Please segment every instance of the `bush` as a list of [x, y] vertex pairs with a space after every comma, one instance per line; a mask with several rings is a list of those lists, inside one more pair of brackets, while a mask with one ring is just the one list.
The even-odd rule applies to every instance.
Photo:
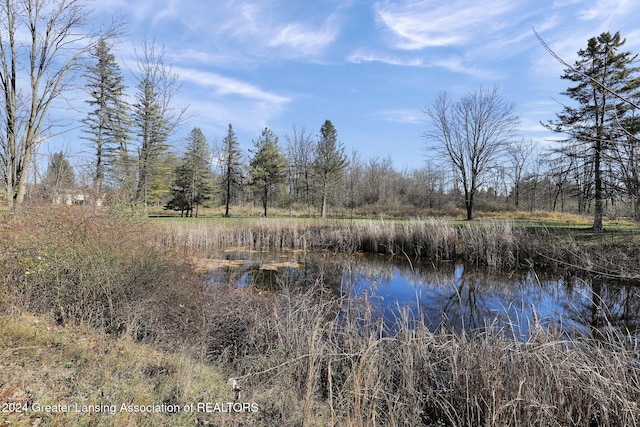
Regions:
[[139, 340], [181, 342], [198, 338], [204, 309], [201, 294], [201, 278], [187, 261], [154, 244], [155, 239], [141, 221], [79, 207], [48, 207], [23, 214], [6, 217], [0, 239], [6, 249], [0, 256], [0, 261], [5, 267], [6, 273], [2, 282], [5, 308], [26, 309], [35, 313], [52, 315], [59, 324], [83, 324], [92, 326], [111, 334], [127, 333]]

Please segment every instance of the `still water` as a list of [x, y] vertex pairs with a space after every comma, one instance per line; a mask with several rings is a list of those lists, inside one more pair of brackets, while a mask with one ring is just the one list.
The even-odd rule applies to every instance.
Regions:
[[276, 291], [283, 286], [310, 286], [314, 283], [322, 283], [351, 304], [366, 300], [372, 305], [375, 315], [391, 325], [403, 312], [408, 313], [410, 319], [421, 319], [434, 331], [441, 329], [458, 331], [489, 328], [506, 331], [517, 339], [526, 339], [535, 327], [552, 328], [568, 333], [587, 333], [612, 327], [637, 336], [640, 323], [640, 285], [635, 283], [618, 283], [591, 278], [529, 271], [499, 272], [474, 267], [458, 262], [437, 264], [381, 255], [358, 254], [347, 256], [330, 252], [313, 254], [296, 252], [274, 254], [264, 253], [249, 253], [241, 250], [224, 252], [217, 257], [222, 262], [208, 272], [208, 282], [212, 287], [217, 283], [231, 283], [237, 286]]

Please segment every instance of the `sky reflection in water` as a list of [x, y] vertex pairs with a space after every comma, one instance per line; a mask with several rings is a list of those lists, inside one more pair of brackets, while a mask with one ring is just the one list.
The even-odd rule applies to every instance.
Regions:
[[[418, 264], [387, 256], [359, 255], [348, 259], [326, 253], [322, 256], [296, 255], [295, 260], [302, 265], [298, 268], [280, 268], [277, 272], [259, 269], [260, 261], [254, 253], [253, 261], [236, 270], [228, 269], [212, 272], [210, 280], [232, 282], [239, 286], [254, 286], [265, 289], [275, 289], [282, 283], [311, 283], [321, 275], [324, 283], [339, 293], [351, 295], [351, 305], [365, 298], [374, 306], [374, 316], [382, 316], [390, 326], [403, 310], [407, 310], [411, 319], [422, 318], [431, 330], [436, 331], [442, 328], [455, 331], [491, 328], [513, 334], [515, 339], [527, 339], [536, 321], [543, 328], [556, 328], [569, 333], [579, 332], [588, 333], [591, 326], [601, 327], [609, 322], [637, 331], [640, 308], [640, 288], [635, 284], [622, 285], [574, 277], [565, 277], [523, 272], [501, 273], [472, 268], [461, 263]], [[227, 255], [228, 259], [237, 259], [248, 254]]]

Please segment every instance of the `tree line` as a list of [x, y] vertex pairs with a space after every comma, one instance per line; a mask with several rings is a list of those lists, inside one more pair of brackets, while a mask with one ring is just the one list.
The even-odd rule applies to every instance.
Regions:
[[[428, 126], [424, 136], [429, 153], [423, 166], [414, 170], [397, 170], [390, 158], [362, 159], [358, 153], [347, 154], [330, 119], [324, 122], [315, 136], [302, 126], [281, 138], [266, 127], [244, 154], [231, 124], [220, 146], [213, 150], [197, 126], [186, 139], [183, 156], [178, 156], [169, 142], [177, 129], [184, 126], [189, 118], [186, 108], [174, 105], [180, 87], [178, 77], [164, 61], [164, 50], [146, 41], [138, 48], [133, 94], [128, 91], [110, 42], [121, 30], [117, 24], [99, 32], [85, 32], [89, 18], [84, 0], [6, 0], [0, 7], [5, 30], [0, 35], [0, 87], [3, 95], [0, 104], [0, 170], [3, 180], [2, 198], [12, 207], [22, 204], [29, 188], [36, 199], [49, 191], [77, 185], [78, 175], [96, 200], [103, 197], [146, 211], [148, 206], [158, 206], [196, 216], [201, 205], [222, 205], [226, 216], [232, 215], [233, 205], [258, 204], [266, 216], [270, 205], [326, 217], [329, 211], [340, 214], [397, 212], [414, 213], [429, 209], [447, 212], [463, 208], [467, 219], [473, 219], [475, 210], [542, 209], [593, 213], [593, 229], [601, 232], [603, 215], [621, 214], [640, 218], [640, 181], [638, 100], [640, 83], [636, 54], [623, 50], [625, 39], [618, 33], [604, 33], [588, 40], [586, 48], [578, 50], [578, 59], [560, 77], [570, 85], [562, 94], [568, 101], [554, 117], [541, 125], [563, 136], [560, 141], [541, 148], [520, 136], [515, 108], [497, 88], [483, 88], [457, 98], [443, 91], [424, 112]], [[87, 95], [87, 115], [82, 119], [83, 137], [92, 149], [90, 167], [75, 175], [63, 153], [53, 153], [47, 172], [34, 185], [27, 182], [28, 171], [39, 146], [54, 131], [55, 121], [50, 119], [51, 106], [63, 101], [66, 93], [77, 88], [80, 81]], [[30, 34], [26, 41], [17, 41], [20, 34]]]

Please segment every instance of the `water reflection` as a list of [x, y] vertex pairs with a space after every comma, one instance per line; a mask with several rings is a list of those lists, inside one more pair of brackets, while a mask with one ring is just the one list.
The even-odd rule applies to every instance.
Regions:
[[[423, 319], [433, 332], [441, 329], [458, 331], [490, 328], [507, 331], [517, 339], [526, 339], [535, 327], [552, 328], [568, 333], [601, 331], [612, 325], [637, 335], [640, 316], [640, 287], [635, 283], [622, 284], [595, 278], [561, 277], [525, 272], [500, 273], [474, 269], [462, 263], [410, 263], [405, 259], [376, 255], [341, 256], [331, 253], [310, 254], [298, 253], [279, 254], [277, 259], [297, 262], [299, 267], [273, 268], [274, 255], [265, 253], [234, 252], [223, 255], [228, 259], [248, 259], [241, 267], [219, 269], [210, 273], [209, 283], [223, 282], [265, 290], [276, 291], [283, 285], [308, 286], [318, 282], [331, 289], [338, 295], [347, 295], [344, 315], [350, 315], [357, 310], [358, 301], [367, 300], [375, 311], [374, 315], [384, 320], [390, 326], [406, 311], [411, 319]], [[269, 269], [261, 268], [267, 262], [271, 263]]]

